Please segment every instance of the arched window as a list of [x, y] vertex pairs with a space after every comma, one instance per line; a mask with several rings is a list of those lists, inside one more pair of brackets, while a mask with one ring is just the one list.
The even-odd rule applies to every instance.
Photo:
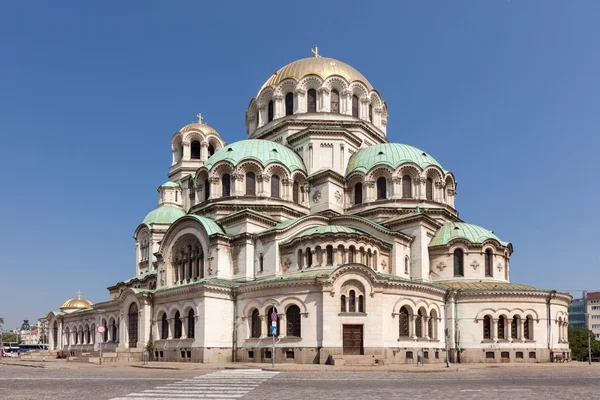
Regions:
[[346, 312], [346, 296], [344, 295], [342, 295], [340, 299], [341, 301], [341, 312]]
[[421, 338], [424, 337], [423, 333], [423, 324], [424, 320], [423, 315], [423, 311], [419, 309], [417, 316], [415, 320], [415, 336], [416, 334], [417, 338]]
[[280, 179], [278, 175], [273, 175], [271, 178], [271, 197], [274, 198], [280, 198]]
[[410, 176], [406, 175], [405, 174], [402, 178], [402, 197], [405, 198], [412, 198], [412, 181]]
[[513, 316], [511, 327], [511, 338], [513, 339], [517, 339], [518, 337], [518, 326], [520, 321], [518, 317], [516, 316], [517, 315]]
[[360, 117], [359, 116], [359, 100], [357, 96], [353, 94], [352, 99], [352, 116], [356, 118]]
[[293, 202], [295, 203], [299, 203], [299, 186], [298, 182], [294, 182], [293, 185]]
[[161, 319], [161, 336], [160, 336], [163, 340], [168, 338], [168, 333], [169, 329], [168, 324], [168, 319], [166, 313], [163, 313]]
[[66, 328], [64, 333], [65, 337], [65, 344], [68, 345], [70, 344], [70, 332], [69, 328]]
[[432, 310], [428, 321], [428, 334], [430, 339], [437, 339], [437, 314], [435, 310]]
[[488, 277], [493, 277], [493, 254], [492, 250], [488, 248], [485, 252], [485, 276]]
[[259, 272], [263, 272], [264, 270], [264, 256], [265, 255], [261, 254], [259, 256]]
[[527, 316], [524, 325], [524, 331], [523, 336], [524, 336], [526, 340], [533, 340], [533, 333], [532, 324], [533, 320], [531, 316]]
[[291, 305], [287, 310], [286, 314], [287, 326], [287, 336], [301, 337], [301, 321], [300, 308], [296, 305]]
[[350, 290], [349, 295], [349, 312], [356, 312], [356, 294], [354, 290]]
[[210, 196], [210, 183], [208, 179], [207, 178], [204, 182], [204, 195], [205, 193], [204, 199], [205, 201], [209, 200]]
[[335, 89], [331, 91], [330, 98], [330, 112], [333, 113], [338, 113], [340, 112], [339, 103], [339, 92]]
[[181, 338], [182, 334], [182, 322], [181, 318], [180, 313], [178, 310], [175, 314], [174, 321], [174, 338], [178, 338], [177, 339]]
[[193, 309], [188, 310], [188, 317], [187, 315], [188, 322], [187, 337], [190, 338], [194, 338], [195, 336], [195, 317]]
[[486, 339], [491, 339], [491, 317], [487, 315], [485, 315], [483, 321], [483, 338]]
[[312, 266], [313, 261], [312, 256], [312, 252], [310, 248], [308, 248], [306, 249], [307, 261], [307, 268], [313, 267]]
[[291, 93], [286, 94], [285, 99], [285, 115], [292, 115], [293, 113], [293, 93], [289, 92]]
[[200, 142], [196, 140], [193, 140], [191, 144], [191, 159], [200, 159], [200, 148], [201, 150]]
[[246, 181], [246, 195], [249, 196], [255, 196], [256, 194], [256, 177], [254, 173], [255, 172], [247, 172], [245, 177]]
[[363, 192], [362, 183], [356, 183], [354, 187], [354, 204], [361, 204], [362, 202]]
[[369, 120], [372, 124], [373, 122], [373, 108], [371, 104], [369, 104]]
[[498, 319], [498, 330], [497, 335], [498, 333], [498, 339], [506, 339], [505, 330], [505, 325], [506, 325], [504, 316], [500, 316]]
[[363, 295], [359, 295], [358, 298], [358, 312], [363, 313], [365, 312], [364, 303], [364, 297]]
[[254, 309], [252, 313], [251, 322], [251, 337], [254, 338], [259, 338], [261, 335], [261, 320], [258, 309]]
[[317, 97], [316, 90], [314, 89], [309, 89], [307, 92], [307, 112], [310, 113], [314, 113], [316, 112], [317, 102]]
[[230, 187], [231, 189], [230, 182], [230, 175], [228, 174], [224, 174], [221, 179], [222, 183], [222, 196], [226, 197], [230, 196]]
[[427, 178], [426, 181], [426, 199], [429, 200], [433, 200], [433, 181], [431, 178]]
[[112, 336], [112, 342], [119, 342], [118, 333], [118, 329], [117, 324], [115, 320], [112, 321], [112, 325], [111, 327], [112, 333], [111, 338]]
[[267, 109], [268, 116], [267, 117], [267, 122], [271, 122], [273, 120], [274, 116], [274, 104], [272, 100], [270, 101], [269, 101]]
[[454, 276], [464, 276], [464, 254], [462, 250], [457, 248], [454, 252]]
[[326, 265], [333, 265], [333, 246], [329, 245], [326, 248]]
[[377, 180], [377, 200], [387, 199], [387, 182], [385, 177], [379, 177]]
[[409, 337], [410, 333], [409, 328], [409, 313], [408, 309], [404, 306], [400, 309], [399, 316], [399, 336], [402, 337]]
[[[272, 307], [270, 307], [267, 312], [267, 315], [268, 321], [272, 321], [272, 314], [278, 312]], [[276, 335], [274, 336], [278, 337], [280, 334], [280, 319], [278, 315], [277, 314], [276, 325]], [[268, 336], [271, 337], [273, 336], [271, 328], [271, 322], [269, 322], [268, 329]]]
[[90, 329], [88, 325], [87, 324], [85, 329], [86, 339], [86, 343], [89, 344], [91, 343], [91, 334]]
[[409, 272], [409, 258], [407, 255], [404, 260], [404, 270], [405, 274], [408, 274]]
[[108, 333], [109, 327], [105, 319], [103, 319], [102, 322], [102, 324], [105, 328], [102, 339], [103, 342], [108, 342]]
[[303, 258], [303, 254], [302, 249], [299, 249], [297, 253], [297, 260], [298, 268], [301, 269], [303, 268], [303, 263], [304, 265]]
[[139, 322], [140, 316], [138, 313], [138, 307], [136, 303], [132, 303], [129, 308], [128, 319], [128, 328], [129, 344], [129, 348], [137, 348], [138, 336]]
[[208, 151], [208, 153], [209, 157], [213, 155], [215, 153], [215, 149], [213, 145], [211, 144], [209, 144], [207, 149]]
[[354, 246], [351, 246], [349, 249], [349, 258], [348, 262], [350, 263], [354, 263], [356, 262], [355, 260], [356, 250]]

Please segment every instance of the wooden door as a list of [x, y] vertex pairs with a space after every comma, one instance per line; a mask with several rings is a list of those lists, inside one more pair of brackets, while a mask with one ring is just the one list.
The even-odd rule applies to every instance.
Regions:
[[343, 355], [363, 355], [363, 325], [343, 325]]

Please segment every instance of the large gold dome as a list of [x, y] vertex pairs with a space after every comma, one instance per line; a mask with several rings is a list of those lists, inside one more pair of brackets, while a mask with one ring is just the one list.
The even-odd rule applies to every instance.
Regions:
[[372, 86], [361, 73], [349, 65], [340, 61], [331, 58], [321, 57], [311, 57], [295, 61], [283, 67], [273, 74], [262, 87], [261, 91], [267, 87], [274, 87], [286, 79], [290, 78], [298, 81], [304, 77], [310, 75], [316, 75], [324, 80], [331, 76], [337, 75], [343, 77], [350, 83], [357, 81], [361, 82], [366, 86], [369, 91], [372, 90]]
[[74, 310], [79, 309], [92, 308], [93, 304], [89, 301], [85, 299], [81, 298], [80, 292], [78, 292], [78, 294], [77, 298], [73, 298], [68, 300], [60, 307], [62, 311], [67, 310]]
[[192, 123], [187, 125], [180, 129], [181, 134], [182, 133], [194, 130], [202, 132], [207, 135], [210, 134], [214, 134], [218, 135], [217, 131], [213, 128], [203, 123]]

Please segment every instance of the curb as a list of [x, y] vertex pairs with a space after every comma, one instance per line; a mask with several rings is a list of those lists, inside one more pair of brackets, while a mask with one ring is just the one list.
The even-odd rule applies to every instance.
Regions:
[[25, 367], [34, 368], [46, 368], [46, 366], [39, 364], [28, 364], [10, 363], [0, 363], [0, 365], [15, 366]]

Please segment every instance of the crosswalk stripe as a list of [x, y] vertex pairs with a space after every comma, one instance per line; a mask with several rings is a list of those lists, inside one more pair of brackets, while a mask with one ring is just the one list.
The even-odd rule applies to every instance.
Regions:
[[219, 371], [196, 377], [159, 386], [139, 392], [131, 393], [125, 396], [113, 398], [112, 400], [175, 400], [208, 399], [222, 400], [229, 399], [236, 399], [241, 397], [257, 388], [263, 383], [276, 376], [279, 372], [268, 371], [264, 371], [257, 369], [250, 369], [248, 370], [231, 370]]

